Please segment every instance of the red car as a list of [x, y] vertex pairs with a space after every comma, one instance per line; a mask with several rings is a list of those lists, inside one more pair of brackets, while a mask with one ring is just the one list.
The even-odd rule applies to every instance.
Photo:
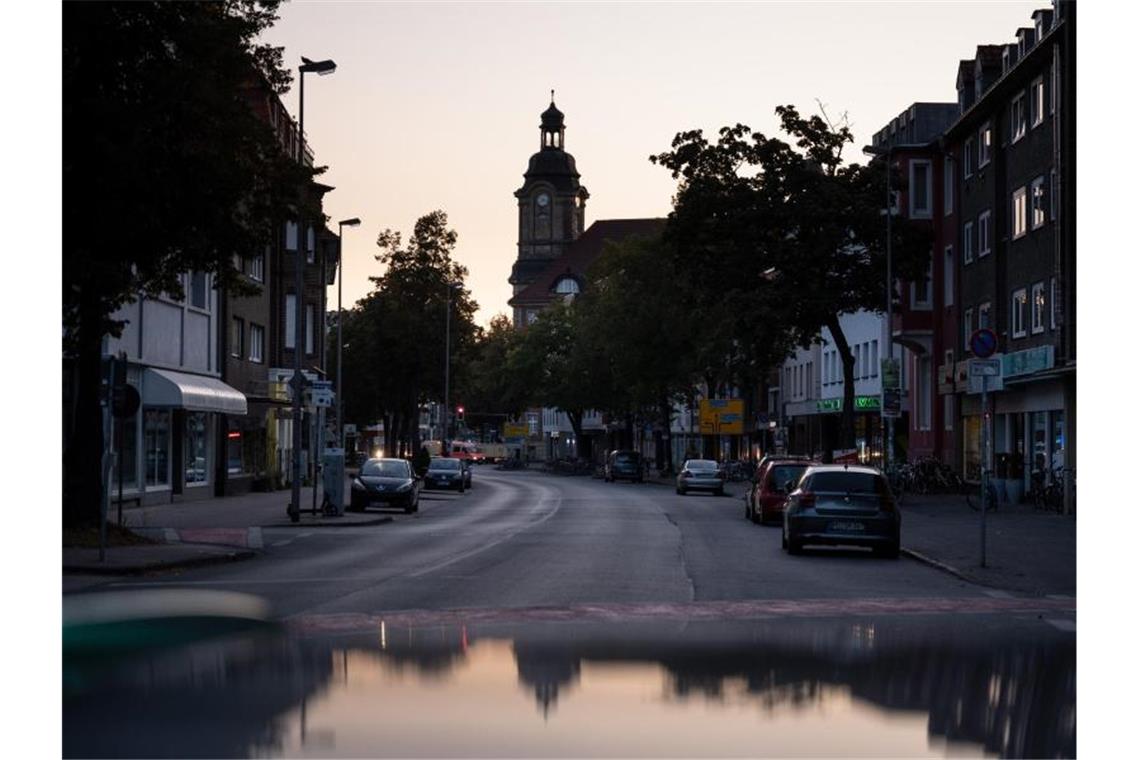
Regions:
[[[754, 523], [769, 523], [781, 520], [788, 495], [808, 467], [817, 463], [801, 458], [774, 458], [765, 462], [754, 478], [753, 483], [746, 496], [746, 505], [745, 516]], [[794, 485], [788, 487], [790, 481]]]

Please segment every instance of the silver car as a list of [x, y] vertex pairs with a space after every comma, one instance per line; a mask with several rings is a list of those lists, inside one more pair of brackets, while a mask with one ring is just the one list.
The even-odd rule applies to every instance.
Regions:
[[676, 494], [683, 495], [691, 490], [704, 490], [711, 491], [717, 495], [723, 495], [725, 478], [724, 474], [717, 462], [710, 460], [694, 460], [685, 460], [676, 480]]
[[900, 548], [901, 518], [886, 477], [877, 468], [858, 466], [832, 465], [815, 465], [807, 469], [788, 498], [784, 513], [783, 547], [789, 554], [798, 554], [806, 544], [870, 546], [876, 554], [897, 559]]

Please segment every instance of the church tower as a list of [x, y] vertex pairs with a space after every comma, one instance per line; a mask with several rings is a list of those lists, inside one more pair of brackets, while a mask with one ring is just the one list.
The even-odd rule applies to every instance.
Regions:
[[513, 288], [513, 295], [517, 295], [545, 270], [552, 260], [560, 257], [585, 228], [585, 204], [590, 194], [579, 183], [574, 157], [565, 151], [565, 133], [564, 114], [555, 107], [552, 90], [550, 107], [541, 114], [540, 137], [540, 150], [531, 156], [522, 187], [515, 192], [519, 211], [518, 253], [509, 281]]

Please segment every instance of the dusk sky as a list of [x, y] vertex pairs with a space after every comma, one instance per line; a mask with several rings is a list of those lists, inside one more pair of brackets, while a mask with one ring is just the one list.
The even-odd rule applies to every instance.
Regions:
[[[516, 255], [517, 207], [513, 192], [522, 185], [528, 157], [539, 149], [539, 114], [549, 105], [551, 88], [566, 119], [566, 144], [590, 193], [586, 221], [668, 215], [675, 184], [666, 171], [649, 163], [648, 155], [667, 150], [675, 133], [697, 127], [712, 135], [721, 126], [741, 122], [768, 134], [776, 134], [775, 105], [789, 103], [814, 113], [820, 100], [834, 119], [846, 112], [857, 138], [848, 158], [863, 162], [860, 150], [874, 132], [915, 101], [954, 101], [958, 60], [973, 57], [976, 45], [1013, 42], [1017, 28], [1031, 25], [1030, 13], [1048, 2], [958, 2], [554, 3], [472, 3], [288, 2], [266, 40], [285, 47], [285, 62], [295, 69], [301, 57], [335, 60], [339, 69], [329, 77], [306, 77], [306, 132], [319, 164], [330, 167], [322, 181], [336, 187], [325, 206], [335, 232], [337, 220], [359, 216], [364, 225], [346, 231], [345, 306], [369, 292], [368, 276], [381, 272], [374, 258], [377, 233], [387, 226], [408, 235], [417, 217], [437, 208], [445, 211], [459, 237], [455, 258], [470, 269], [468, 284], [480, 306], [479, 323], [507, 310], [509, 271]], [[291, 113], [297, 114], [297, 84], [284, 100]]]

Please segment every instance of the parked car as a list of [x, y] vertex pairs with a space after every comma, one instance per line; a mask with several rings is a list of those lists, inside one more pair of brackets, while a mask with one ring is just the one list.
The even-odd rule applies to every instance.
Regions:
[[359, 474], [352, 482], [349, 511], [360, 512], [373, 505], [402, 507], [407, 514], [418, 511], [419, 485], [410, 463], [406, 460], [393, 458], [369, 459], [362, 465]]
[[767, 459], [765, 464], [759, 469], [745, 497], [746, 504], [745, 515], [750, 521], [764, 524], [782, 519], [784, 508], [788, 495], [811, 463], [797, 458], [786, 459], [774, 457]]
[[814, 544], [867, 546], [883, 557], [898, 558], [901, 530], [901, 517], [885, 475], [876, 468], [844, 465], [812, 465], [804, 472], [797, 486], [788, 497], [784, 513], [783, 548], [790, 554], [799, 554], [805, 545]]
[[698, 460], [694, 459], [685, 461], [676, 479], [676, 493], [682, 495], [691, 490], [708, 490], [717, 495], [723, 495], [725, 476], [717, 462], [710, 460]]
[[638, 483], [644, 482], [643, 460], [639, 452], [632, 450], [615, 450], [608, 455], [604, 469], [604, 481], [609, 482], [614, 482], [619, 479], [626, 479]]
[[470, 476], [469, 470], [465, 470], [463, 461], [455, 458], [433, 457], [424, 476], [424, 488], [437, 488], [455, 489], [462, 493], [465, 489]]

